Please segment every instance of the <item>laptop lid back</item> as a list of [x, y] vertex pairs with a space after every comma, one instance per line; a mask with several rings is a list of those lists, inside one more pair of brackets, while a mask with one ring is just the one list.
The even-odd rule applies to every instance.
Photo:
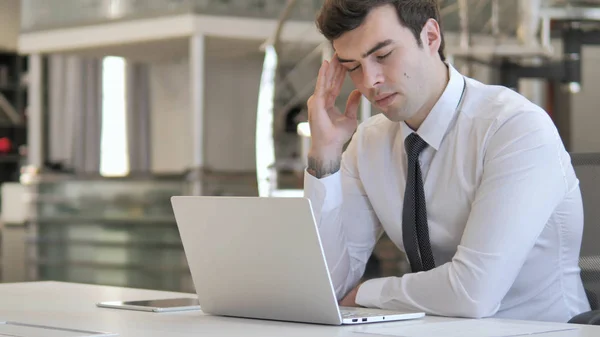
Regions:
[[229, 316], [329, 324], [341, 324], [341, 319], [309, 200], [305, 198], [212, 197], [188, 196], [175, 196], [171, 200], [187, 260], [202, 310], [207, 313]]

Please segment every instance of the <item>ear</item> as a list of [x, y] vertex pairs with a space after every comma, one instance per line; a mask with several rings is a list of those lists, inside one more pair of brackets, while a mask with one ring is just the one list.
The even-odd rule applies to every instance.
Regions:
[[430, 18], [426, 23], [423, 28], [421, 35], [422, 40], [423, 44], [423, 47], [428, 49], [431, 54], [437, 55], [441, 44], [442, 35], [440, 27], [438, 23], [435, 19]]

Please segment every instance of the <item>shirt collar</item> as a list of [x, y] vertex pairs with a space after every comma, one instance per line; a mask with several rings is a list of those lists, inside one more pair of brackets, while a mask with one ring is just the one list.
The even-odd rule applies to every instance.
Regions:
[[[458, 109], [457, 109], [463, 95], [465, 83], [463, 77], [452, 65], [448, 64], [449, 81], [444, 91], [425, 120], [416, 132], [430, 146], [437, 151]], [[403, 133], [403, 140], [414, 131], [402, 120], [401, 125]]]

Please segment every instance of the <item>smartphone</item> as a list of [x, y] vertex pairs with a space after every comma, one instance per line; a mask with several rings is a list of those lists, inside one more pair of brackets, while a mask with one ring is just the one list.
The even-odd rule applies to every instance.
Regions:
[[195, 298], [171, 298], [169, 299], [146, 300], [130, 301], [117, 301], [101, 302], [96, 304], [98, 307], [123, 309], [153, 312], [172, 312], [179, 311], [200, 310], [200, 306], [198, 300]]

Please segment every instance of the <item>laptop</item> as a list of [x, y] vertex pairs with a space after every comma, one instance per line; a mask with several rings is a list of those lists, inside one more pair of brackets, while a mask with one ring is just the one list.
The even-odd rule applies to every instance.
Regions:
[[416, 319], [426, 316], [423, 312], [400, 312], [361, 308], [340, 308], [336, 299], [310, 202], [308, 198], [215, 197], [193, 196], [173, 196], [171, 202], [202, 312], [209, 314], [225, 316], [333, 325], [355, 324]]

